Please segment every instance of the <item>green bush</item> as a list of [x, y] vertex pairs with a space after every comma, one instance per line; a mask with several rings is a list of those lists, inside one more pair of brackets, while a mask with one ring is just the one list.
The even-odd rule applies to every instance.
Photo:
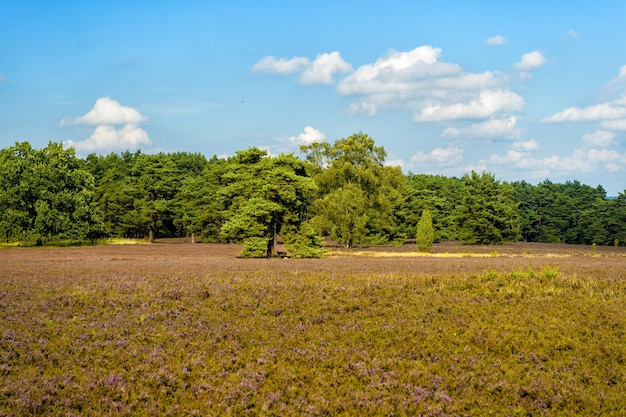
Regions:
[[434, 241], [434, 229], [432, 221], [432, 217], [429, 210], [424, 210], [419, 221], [417, 226], [416, 241], [418, 248], [420, 252], [430, 252]]
[[326, 253], [324, 240], [318, 236], [312, 226], [307, 222], [303, 222], [297, 232], [288, 233], [285, 245], [287, 249], [291, 252], [291, 256], [295, 258], [322, 258]]
[[246, 258], [260, 258], [265, 256], [269, 239], [260, 237], [252, 237], [244, 240], [243, 243], [244, 247], [240, 254], [242, 256]]

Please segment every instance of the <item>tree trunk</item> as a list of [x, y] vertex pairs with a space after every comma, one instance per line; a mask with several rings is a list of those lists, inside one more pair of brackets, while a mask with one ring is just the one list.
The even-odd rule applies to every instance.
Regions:
[[191, 243], [194, 244], [195, 244], [195, 233], [192, 233], [191, 238]]
[[151, 223], [149, 227], [149, 241], [152, 243], [154, 243], [155, 240], [154, 235], [154, 227], [152, 223]]

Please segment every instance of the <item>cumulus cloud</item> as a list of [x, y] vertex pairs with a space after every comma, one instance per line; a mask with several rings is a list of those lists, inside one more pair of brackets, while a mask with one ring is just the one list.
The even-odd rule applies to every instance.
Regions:
[[411, 162], [417, 163], [434, 164], [441, 166], [453, 166], [459, 164], [463, 157], [463, 152], [460, 148], [452, 146], [453, 147], [441, 148], [437, 148], [428, 153], [421, 151], [417, 153], [411, 158]]
[[[474, 73], [465, 71], [458, 64], [442, 61], [442, 49], [427, 45], [423, 45], [408, 51], [391, 51], [373, 62], [362, 65], [354, 70], [350, 64], [345, 62], [337, 51], [318, 55], [314, 61], [299, 57], [287, 60], [270, 57], [262, 58], [253, 68], [254, 72], [299, 73], [301, 82], [307, 84], [330, 84], [337, 73], [349, 73], [337, 82], [336, 93], [354, 98], [345, 111], [351, 114], [360, 113], [374, 115], [384, 109], [395, 108], [409, 109], [415, 122], [443, 122], [473, 120], [477, 122], [475, 126], [448, 130], [445, 135], [458, 135], [477, 136], [484, 134], [494, 138], [498, 135], [513, 139], [519, 137], [519, 130], [514, 127], [515, 119], [511, 115], [522, 110], [525, 105], [523, 98], [511, 90], [509, 77], [498, 72], [489, 71]], [[532, 55], [524, 62], [532, 62]]]
[[[523, 98], [509, 90], [507, 77], [495, 72], [467, 73], [458, 64], [441, 61], [441, 49], [426, 45], [407, 52], [392, 51], [372, 63], [361, 66], [338, 83], [336, 90], [340, 95], [360, 97], [357, 101], [350, 104], [346, 110], [350, 113], [362, 112], [372, 116], [384, 108], [407, 108], [412, 111], [415, 122], [436, 122], [469, 119], [483, 119], [487, 122], [485, 126], [474, 126], [475, 131], [481, 128], [485, 130], [493, 129], [498, 122], [488, 122], [489, 119], [501, 119], [507, 113], [520, 111], [525, 104]], [[450, 130], [445, 134], [450, 135], [460, 134], [460, 131]]]
[[524, 100], [517, 94], [509, 91], [499, 90], [485, 90], [480, 92], [478, 97], [468, 103], [457, 103], [446, 105], [439, 104], [427, 106], [418, 110], [414, 117], [416, 121], [437, 121], [463, 119], [476, 119], [487, 118], [500, 112], [505, 112], [520, 111], [524, 105]]
[[506, 43], [506, 39], [502, 36], [500, 35], [496, 35], [491, 37], [490, 37], [485, 40], [485, 45], [502, 45]]
[[317, 129], [310, 126], [306, 126], [303, 132], [296, 136], [289, 137], [288, 140], [295, 143], [307, 145], [317, 142], [323, 141], [326, 137], [326, 135]]
[[405, 98], [426, 87], [433, 88], [439, 86], [444, 88], [446, 83], [449, 87], [463, 75], [461, 69], [458, 65], [441, 62], [437, 60], [441, 54], [441, 49], [428, 46], [422, 46], [407, 52], [392, 51], [386, 56], [379, 59], [374, 63], [361, 66], [356, 71], [340, 81], [337, 87], [337, 92], [342, 95], [351, 95], [360, 94], [375, 95], [380, 94], [382, 100], [392, 100]]
[[336, 73], [346, 73], [352, 70], [351, 64], [345, 62], [337, 51], [330, 53], [326, 53], [317, 55], [316, 59], [305, 69], [301, 76], [301, 81], [306, 84], [332, 84], [334, 81], [332, 76]]
[[592, 133], [586, 134], [583, 136], [583, 140], [588, 144], [592, 146], [602, 147], [606, 147], [611, 146], [616, 144], [615, 137], [616, 136], [614, 132], [605, 130], [598, 130]]
[[333, 76], [337, 73], [346, 73], [352, 71], [352, 66], [343, 59], [338, 51], [332, 51], [334, 52], [318, 54], [315, 60], [311, 61], [305, 57], [296, 57], [289, 59], [276, 59], [275, 57], [269, 56], [261, 59], [252, 68], [254, 72], [261, 72], [281, 74], [289, 74], [298, 72], [302, 72], [300, 79], [303, 84], [332, 84], [334, 81]]
[[[137, 110], [131, 107], [123, 106], [118, 102], [108, 97], [104, 97], [97, 100], [92, 109], [83, 116], [62, 119], [60, 123], [61, 126], [80, 125], [96, 125], [95, 130], [88, 139], [81, 141], [68, 140], [63, 143], [68, 147], [72, 147], [79, 151], [87, 152], [118, 149], [134, 149], [151, 143], [147, 132], [137, 125], [149, 120]], [[122, 128], [116, 128], [119, 124]]]
[[518, 141], [513, 143], [505, 155], [491, 155], [488, 160], [492, 164], [522, 169], [528, 174], [541, 177], [552, 175], [558, 176], [593, 172], [603, 169], [610, 172], [626, 171], [626, 155], [614, 150], [603, 148], [612, 142], [613, 138], [611, 132], [598, 131], [583, 137], [586, 146], [573, 149], [571, 155], [553, 155], [541, 158], [534, 156], [534, 152], [540, 148], [535, 140], [527, 141]]
[[290, 74], [301, 70], [310, 65], [309, 59], [302, 57], [296, 57], [289, 59], [283, 59], [285, 58], [277, 59], [272, 56], [267, 56], [258, 61], [252, 68], [254, 72], [261, 72], [283, 74]]
[[569, 122], [578, 122], [597, 121], [612, 120], [626, 118], [626, 95], [620, 99], [613, 101], [601, 103], [583, 108], [575, 107], [571, 107], [542, 120], [546, 123]]
[[623, 65], [619, 70], [618, 75], [611, 80], [605, 87], [601, 95], [602, 97], [606, 97], [619, 92], [623, 90], [626, 86], [626, 65]]
[[518, 141], [513, 143], [511, 147], [513, 150], [525, 152], [535, 151], [535, 150], [539, 149], [539, 146], [537, 141], [533, 140], [528, 140], [530, 141]]
[[521, 136], [521, 131], [516, 126], [517, 120], [515, 116], [510, 115], [506, 115], [502, 117], [493, 117], [490, 119], [483, 122], [472, 124], [469, 126], [459, 128], [455, 127], [448, 128], [443, 131], [442, 137], [447, 138], [463, 137], [478, 138], [498, 138], [515, 139]]
[[66, 118], [61, 121], [60, 126], [81, 124], [92, 125], [120, 125], [127, 124], [138, 125], [148, 120], [146, 116], [141, 115], [139, 111], [131, 107], [123, 106], [117, 101], [108, 97], [104, 97], [96, 100], [94, 107], [85, 115], [73, 118]]
[[541, 161], [533, 157], [531, 154], [539, 148], [537, 141], [533, 140], [527, 141], [517, 141], [513, 143], [507, 153], [503, 156], [497, 155], [492, 155], [488, 158], [490, 162], [497, 165], [507, 165], [516, 168], [531, 169], [536, 170], [542, 168]]
[[522, 55], [522, 56], [520, 61], [514, 64], [514, 68], [520, 71], [526, 71], [538, 68], [542, 66], [547, 63], [547, 59], [542, 52], [538, 51], [533, 51]]
[[73, 147], [78, 151], [84, 151], [89, 152], [101, 150], [122, 149], [137, 148], [143, 145], [149, 145], [151, 142], [146, 131], [134, 125], [128, 124], [119, 129], [109, 125], [101, 125], [97, 127], [89, 138], [83, 141], [76, 142], [69, 140], [63, 143], [68, 147]]

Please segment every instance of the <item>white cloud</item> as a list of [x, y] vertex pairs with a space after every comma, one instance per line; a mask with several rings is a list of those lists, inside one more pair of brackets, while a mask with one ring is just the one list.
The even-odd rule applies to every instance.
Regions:
[[6, 79], [6, 76], [4, 74], [0, 74], [0, 82], [3, 81], [7, 80]]
[[78, 151], [85, 151], [89, 152], [101, 150], [120, 149], [135, 149], [143, 145], [149, 145], [151, 142], [146, 131], [132, 124], [128, 124], [119, 129], [109, 125], [101, 125], [97, 127], [89, 138], [83, 141], [75, 142], [70, 140], [63, 142], [66, 147], [73, 147]]
[[267, 56], [258, 61], [252, 68], [254, 72], [264, 72], [282, 74], [290, 74], [301, 70], [310, 65], [309, 59], [302, 57], [296, 57], [289, 59], [282, 58], [277, 60], [274, 56]]
[[269, 56], [261, 59], [252, 68], [254, 72], [262, 72], [282, 74], [289, 74], [298, 72], [302, 72], [300, 81], [305, 84], [331, 84], [334, 82], [333, 77], [335, 73], [345, 73], [352, 70], [351, 64], [345, 62], [338, 51], [332, 51], [334, 52], [318, 54], [315, 60], [311, 62], [307, 57], [296, 57], [289, 59], [276, 59], [275, 57]]
[[601, 94], [602, 98], [619, 92], [626, 87], [626, 65], [623, 65], [619, 70], [618, 75], [611, 80], [605, 87], [603, 93]]
[[305, 126], [304, 131], [297, 136], [289, 137], [288, 140], [295, 143], [303, 144], [308, 145], [317, 142], [323, 141], [326, 137], [326, 135], [317, 129], [310, 126]]
[[422, 46], [407, 52], [392, 51], [386, 57], [378, 59], [375, 63], [363, 65], [340, 82], [337, 87], [337, 92], [343, 95], [366, 94], [387, 94], [390, 101], [402, 97], [404, 93], [411, 92], [424, 86], [424, 82], [451, 77], [457, 77], [462, 74], [461, 68], [454, 64], [443, 63], [438, 61], [442, 49], [429, 46]]
[[532, 152], [537, 150], [539, 147], [538, 143], [534, 140], [528, 141], [517, 141], [513, 143], [508, 151], [504, 156], [492, 155], [488, 158], [490, 162], [499, 165], [506, 165], [517, 168], [536, 170], [541, 169], [542, 165], [541, 161], [532, 156]]
[[451, 166], [459, 164], [463, 157], [463, 150], [457, 147], [450, 147], [446, 148], [437, 148], [428, 153], [421, 151], [411, 157], [411, 162], [430, 164], [435, 164], [441, 166]]
[[570, 107], [547, 118], [543, 119], [543, 122], [549, 123], [566, 122], [578, 122], [595, 121], [612, 120], [626, 118], [626, 95], [620, 99], [613, 101], [601, 103], [583, 108], [575, 107]]
[[[459, 65], [441, 61], [441, 49], [426, 45], [407, 52], [391, 51], [373, 63], [363, 65], [339, 82], [336, 89], [338, 94], [349, 96], [360, 96], [358, 100], [350, 104], [347, 109], [348, 113], [362, 112], [372, 116], [384, 108], [406, 108], [412, 111], [416, 122], [435, 122], [468, 119], [491, 119], [498, 120], [508, 117], [503, 114], [520, 111], [524, 105], [524, 100], [509, 89], [507, 77], [496, 72], [470, 73], [464, 71]], [[480, 130], [494, 132], [498, 123], [487, 120], [484, 126], [473, 126], [478, 134]], [[445, 134], [453, 136], [462, 132], [452, 129]]]
[[332, 76], [336, 73], [345, 73], [352, 70], [352, 66], [343, 60], [339, 52], [335, 51], [330, 53], [319, 54], [313, 62], [304, 71], [301, 76], [301, 81], [306, 84], [332, 84], [334, 81]]
[[625, 170], [626, 164], [626, 154], [621, 154], [615, 150], [599, 149], [588, 149], [578, 148], [573, 150], [571, 155], [565, 156], [553, 155], [542, 159], [534, 157], [529, 153], [510, 149], [504, 156], [494, 155], [490, 156], [489, 161], [494, 164], [510, 166], [515, 168], [519, 168], [533, 172], [539, 172], [544, 174], [543, 176], [587, 173], [596, 171], [602, 168], [612, 172]]
[[528, 141], [518, 141], [513, 143], [511, 147], [514, 150], [524, 152], [528, 152], [537, 150], [539, 147], [538, 142], [534, 140], [530, 140]]
[[446, 105], [430, 105], [419, 110], [413, 118], [417, 121], [437, 121], [461, 119], [476, 119], [487, 118], [500, 112], [509, 112], [520, 111], [525, 104], [523, 99], [515, 93], [503, 90], [485, 90], [480, 92], [478, 98], [467, 103], [457, 103]]
[[616, 144], [615, 137], [615, 133], [607, 130], [598, 130], [592, 133], [586, 134], [583, 136], [583, 140], [588, 144], [592, 146], [603, 147], [607, 147]]
[[362, 113], [374, 115], [383, 109], [398, 108], [411, 110], [415, 122], [437, 122], [457, 120], [470, 120], [483, 121], [464, 130], [449, 130], [445, 135], [465, 134], [474, 136], [483, 135], [494, 137], [501, 135], [507, 138], [518, 138], [520, 133], [515, 127], [515, 118], [511, 118], [512, 114], [521, 111], [525, 105], [524, 98], [510, 90], [510, 77], [498, 72], [487, 71], [478, 73], [465, 72], [458, 64], [441, 61], [442, 49], [425, 44], [408, 51], [398, 51], [392, 50], [372, 63], [367, 63], [353, 70], [350, 64], [344, 61], [338, 51], [318, 55], [314, 61], [303, 58], [293, 58], [289, 60], [280, 60], [273, 57], [262, 58], [252, 69], [257, 72], [293, 73], [301, 71], [301, 83], [318, 84], [331, 84], [336, 74], [350, 72], [337, 82], [336, 93], [356, 99], [346, 107], [347, 114]]
[[385, 166], [396, 167], [404, 168], [405, 164], [403, 160], [401, 159], [386, 159], [384, 163]]
[[569, 40], [578, 38], [580, 35], [579, 33], [572, 29], [569, 29], [565, 36], [565, 40]]
[[61, 121], [60, 126], [81, 124], [92, 125], [119, 125], [128, 124], [137, 125], [148, 120], [145, 116], [141, 115], [140, 112], [133, 108], [120, 105], [120, 103], [108, 97], [98, 98], [93, 108], [88, 113], [83, 116], [72, 118], [66, 118]]
[[496, 35], [491, 37], [490, 37], [485, 40], [485, 45], [502, 45], [506, 43], [506, 39], [502, 36], [500, 35]]
[[600, 127], [604, 129], [617, 130], [626, 130], [626, 119], [622, 119], [618, 120], [603, 121], [600, 123]]
[[[89, 125], [97, 125], [94, 131], [88, 139], [81, 141], [68, 140], [63, 143], [68, 147], [73, 147], [78, 151], [84, 151], [88, 152], [117, 149], [135, 149], [143, 145], [152, 144], [146, 131], [137, 126], [149, 119], [144, 116], [136, 109], [122, 105], [118, 102], [108, 97], [104, 97], [97, 100], [93, 108], [84, 116], [62, 119], [60, 125], [62, 126], [82, 124]], [[115, 125], [124, 125], [118, 130]]]
[[514, 68], [520, 71], [526, 71], [541, 67], [548, 61], [541, 51], [533, 51], [522, 55], [522, 56], [520, 61], [514, 64]]
[[505, 156], [501, 156], [495, 155], [491, 155], [489, 159], [492, 163], [500, 165], [509, 165], [516, 168], [531, 169], [537, 169], [540, 162], [532, 157], [526, 152], [510, 149]]
[[521, 136], [521, 131], [516, 126], [517, 117], [510, 115], [506, 116], [500, 117], [493, 117], [483, 122], [470, 125], [471, 126], [457, 128], [455, 127], [445, 129], [442, 134], [442, 137], [447, 138], [459, 137], [488, 138], [493, 138], [500, 137], [510, 139], [514, 139]]
[[586, 157], [586, 152], [582, 149], [574, 149], [571, 156], [562, 157], [556, 155], [543, 159], [543, 164], [552, 171], [572, 173], [571, 172], [579, 173], [592, 171], [593, 167], [589, 160]]

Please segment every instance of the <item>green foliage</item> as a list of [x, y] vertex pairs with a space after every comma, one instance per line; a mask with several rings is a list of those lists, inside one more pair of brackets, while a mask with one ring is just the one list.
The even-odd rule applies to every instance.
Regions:
[[260, 258], [266, 256], [266, 252], [268, 244], [268, 238], [262, 237], [250, 237], [243, 240], [243, 248], [240, 253], [242, 257], [249, 258]]
[[333, 145], [323, 142], [301, 147], [312, 167], [315, 181], [318, 186], [318, 195], [313, 208], [314, 216], [311, 223], [319, 233], [329, 236], [345, 246], [350, 247], [373, 239], [388, 242], [398, 237], [398, 225], [395, 212], [402, 201], [406, 179], [399, 168], [384, 166], [386, 154], [384, 148], [375, 146], [374, 140], [366, 134], [356, 133], [346, 138], [335, 141]]
[[513, 194], [513, 188], [508, 184], [501, 184], [495, 180], [493, 175], [484, 172], [480, 175], [473, 171], [472, 173], [464, 176], [466, 191], [462, 203], [458, 208], [457, 215], [459, 223], [459, 237], [465, 244], [499, 244], [509, 241], [517, 241], [520, 236], [519, 216]]
[[[307, 210], [316, 188], [314, 181], [308, 175], [306, 164], [292, 155], [281, 155], [275, 158], [268, 157], [266, 152], [255, 148], [238, 152], [224, 178], [226, 185], [221, 191], [226, 200], [232, 202], [224, 211], [223, 218], [230, 218], [222, 227], [220, 237], [234, 241], [244, 241], [250, 238], [263, 238], [267, 244], [265, 251], [268, 257], [274, 256], [276, 239], [283, 231], [298, 230], [306, 219]], [[315, 240], [308, 236], [297, 240], [298, 253], [303, 257], [307, 252], [303, 246], [308, 241], [311, 245], [310, 254], [316, 253]]]
[[417, 228], [416, 237], [416, 241], [419, 251], [424, 252], [430, 252], [432, 246], [434, 241], [434, 231], [431, 213], [429, 210], [424, 210], [418, 223]]
[[413, 237], [422, 212], [427, 209], [431, 212], [433, 220], [434, 236], [434, 242], [457, 239], [457, 219], [455, 215], [455, 207], [459, 205], [459, 196], [463, 195], [465, 186], [462, 180], [455, 178], [449, 178], [442, 176], [409, 173], [407, 177], [407, 186], [403, 197], [403, 201], [397, 211], [398, 221], [400, 225], [399, 232], [406, 237]]
[[73, 149], [63, 149], [63, 145], [51, 142], [46, 147], [39, 150], [33, 149], [26, 141], [0, 151], [0, 234], [6, 241], [15, 240], [36, 240], [40, 245], [44, 240], [61, 239], [86, 239], [95, 240], [104, 233], [99, 211], [93, 203], [94, 178], [81, 167], [81, 162], [75, 155]]
[[316, 233], [314, 228], [307, 222], [302, 222], [297, 229], [287, 230], [285, 234], [285, 246], [290, 252], [292, 257], [297, 258], [320, 258], [324, 257], [327, 251], [324, 249], [325, 243], [323, 239]]
[[53, 143], [38, 151], [25, 142], [0, 150], [0, 238], [6, 242], [24, 241], [95, 240], [104, 237], [127, 238], [201, 236], [204, 242], [241, 241], [245, 236], [221, 233], [225, 224], [236, 219], [238, 213], [253, 197], [275, 203], [283, 208], [274, 212], [263, 228], [270, 252], [282, 230], [306, 221], [321, 235], [330, 237], [345, 245], [400, 243], [414, 236], [422, 211], [429, 210], [433, 219], [434, 241], [461, 240], [467, 243], [499, 243], [521, 239], [530, 242], [552, 242], [611, 245], [626, 239], [626, 193], [621, 193], [615, 198], [607, 198], [605, 190], [571, 181], [559, 184], [547, 180], [535, 185], [524, 182], [499, 183], [489, 174], [470, 174], [461, 179], [422, 174], [403, 174], [399, 168], [385, 166], [386, 153], [367, 134], [357, 133], [331, 144], [324, 142], [303, 146], [306, 162], [288, 154], [271, 159], [264, 150], [253, 148], [243, 151], [228, 159], [212, 158], [208, 161], [203, 155], [182, 152], [145, 155], [139, 151], [101, 156], [91, 154], [81, 161], [72, 150]]

